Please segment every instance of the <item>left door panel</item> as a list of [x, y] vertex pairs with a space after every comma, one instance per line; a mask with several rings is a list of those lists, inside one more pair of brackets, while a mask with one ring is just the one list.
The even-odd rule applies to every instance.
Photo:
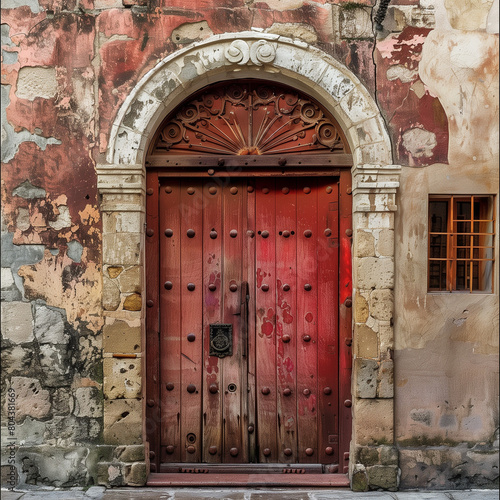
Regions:
[[[243, 249], [246, 183], [188, 179], [177, 181], [169, 179], [160, 184], [159, 212], [160, 240], [160, 351], [161, 435], [161, 462], [168, 463], [182, 462], [231, 463], [248, 461], [248, 447], [244, 430], [247, 419], [247, 372], [245, 356], [242, 309]], [[232, 334], [232, 355], [220, 357], [211, 354], [210, 325], [228, 324]]]

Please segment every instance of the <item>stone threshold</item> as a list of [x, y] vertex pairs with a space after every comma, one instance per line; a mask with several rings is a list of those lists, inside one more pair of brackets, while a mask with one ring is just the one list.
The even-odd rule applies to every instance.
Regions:
[[203, 486], [259, 487], [259, 486], [276, 487], [292, 487], [303, 486], [326, 487], [349, 487], [349, 477], [345, 474], [254, 474], [232, 473], [215, 473], [211, 474], [195, 473], [151, 473], [146, 484], [151, 487], [155, 486], [159, 487], [170, 486], [190, 486], [194, 487]]

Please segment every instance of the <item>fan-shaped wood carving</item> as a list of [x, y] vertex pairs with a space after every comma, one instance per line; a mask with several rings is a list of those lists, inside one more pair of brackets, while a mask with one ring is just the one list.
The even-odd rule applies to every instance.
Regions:
[[314, 151], [341, 153], [347, 153], [339, 126], [312, 100], [288, 87], [258, 82], [245, 82], [236, 84], [212, 86], [182, 105], [162, 123], [150, 147], [149, 154], [154, 156], [168, 153], [181, 154], [234, 155], [266, 155], [296, 153], [306, 153]]

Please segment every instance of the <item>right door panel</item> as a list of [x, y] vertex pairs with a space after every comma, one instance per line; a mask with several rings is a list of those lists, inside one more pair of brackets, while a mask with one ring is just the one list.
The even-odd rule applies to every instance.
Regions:
[[338, 183], [316, 178], [302, 178], [272, 179], [257, 179], [255, 187], [255, 277], [256, 413], [258, 452], [259, 462], [339, 464], [338, 412], [339, 408], [338, 381]]

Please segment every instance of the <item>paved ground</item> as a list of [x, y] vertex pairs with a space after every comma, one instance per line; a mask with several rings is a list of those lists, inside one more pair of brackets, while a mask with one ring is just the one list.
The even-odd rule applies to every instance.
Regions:
[[2, 500], [366, 500], [499, 500], [499, 490], [428, 491], [380, 492], [354, 493], [347, 489], [300, 489], [264, 488], [244, 489], [214, 488], [209, 490], [200, 488], [118, 488], [107, 490], [102, 487], [91, 487], [85, 491], [81, 489], [62, 490], [39, 488], [34, 488], [24, 491], [10, 491], [2, 490], [1, 495]]

